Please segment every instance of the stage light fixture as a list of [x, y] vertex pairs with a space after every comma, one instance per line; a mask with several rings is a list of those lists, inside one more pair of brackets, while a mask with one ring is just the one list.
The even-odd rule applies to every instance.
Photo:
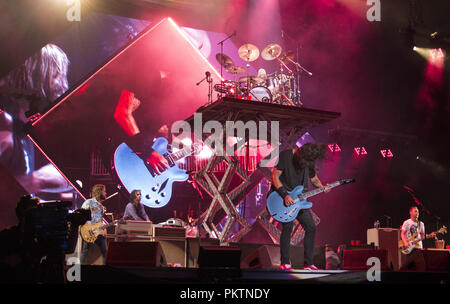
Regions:
[[380, 152], [383, 158], [393, 158], [394, 156], [391, 150], [389, 149], [384, 149], [380, 150]]
[[337, 145], [339, 144], [329, 144], [328, 147], [330, 151], [334, 153], [335, 152], [340, 152], [341, 150], [341, 148]]
[[367, 155], [368, 154], [366, 149], [364, 149], [366, 148], [362, 146], [360, 147], [355, 147], [354, 149], [355, 153], [359, 156]]

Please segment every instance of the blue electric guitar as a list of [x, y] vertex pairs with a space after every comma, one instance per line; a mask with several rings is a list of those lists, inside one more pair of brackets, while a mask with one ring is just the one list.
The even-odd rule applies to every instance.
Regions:
[[[270, 194], [267, 199], [267, 208], [271, 216], [280, 222], [290, 222], [294, 220], [301, 209], [308, 209], [312, 207], [312, 203], [306, 201], [307, 198], [321, 193], [325, 190], [325, 187], [318, 188], [304, 193], [302, 191], [304, 187], [300, 185], [296, 187], [291, 191], [287, 193], [295, 200], [295, 204], [288, 206], [286, 206], [282, 197], [275, 190]], [[344, 184], [351, 183], [355, 181], [355, 179], [344, 179], [346, 180], [337, 181], [328, 185], [329, 188], [333, 188]]]
[[198, 144], [194, 144], [193, 147], [188, 147], [173, 153], [169, 153], [167, 149], [168, 142], [166, 138], [161, 137], [156, 139], [152, 147], [154, 151], [158, 152], [168, 161], [169, 167], [160, 174], [156, 174], [151, 168], [148, 168], [144, 161], [125, 143], [120, 144], [115, 151], [113, 160], [114, 164], [114, 168], [121, 183], [130, 194], [132, 190], [141, 190], [141, 202], [145, 205], [151, 208], [159, 208], [165, 206], [170, 200], [172, 193], [172, 184], [177, 181], [179, 182], [186, 181], [189, 176], [185, 170], [179, 168], [175, 162], [189, 155], [198, 153], [200, 148]]

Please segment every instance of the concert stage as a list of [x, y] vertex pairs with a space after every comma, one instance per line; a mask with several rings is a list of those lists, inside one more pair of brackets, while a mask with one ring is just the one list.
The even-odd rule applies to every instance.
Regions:
[[[257, 289], [269, 286], [300, 302], [307, 287], [295, 289], [295, 285], [334, 286], [386, 286], [408, 284], [449, 285], [450, 281], [450, 203], [450, 156], [450, 53], [449, 0], [422, 1], [410, 0], [383, 1], [317, 0], [70, 0], [23, 0], [0, 3], [2, 48], [0, 58], [0, 282], [63, 283], [71, 287], [92, 284], [137, 284], [176, 286], [177, 292], [162, 293], [166, 303], [180, 303], [180, 291], [187, 286], [205, 286], [219, 293], [222, 284], [256, 287], [251, 296], [259, 296]], [[402, 302], [413, 301], [416, 290], [401, 289]], [[280, 294], [272, 294], [270, 302], [287, 303]], [[365, 303], [353, 293], [344, 293], [343, 302], [352, 297]], [[153, 301], [159, 297], [158, 292], [144, 294]]]
[[[383, 258], [384, 250], [370, 249], [350, 249], [344, 250], [340, 265], [332, 264], [332, 260], [327, 260], [326, 247], [316, 247], [314, 251], [314, 264], [321, 270], [315, 271], [303, 270], [304, 246], [291, 246], [292, 271], [280, 270], [280, 249], [278, 244], [230, 243], [225, 246], [219, 246], [218, 240], [201, 240], [200, 252], [198, 239], [188, 237], [184, 242], [169, 240], [157, 242], [119, 242], [113, 247], [111, 241], [108, 251], [107, 265], [81, 265], [81, 282], [73, 282], [88, 284], [105, 283], [118, 284], [127, 283], [193, 284], [267, 284], [271, 285], [294, 284], [317, 284], [334, 285], [349, 284], [366, 285], [427, 284], [446, 285], [450, 284], [450, 255], [448, 250], [437, 251], [430, 249], [423, 251], [426, 263], [426, 271], [403, 270], [394, 272], [392, 264], [387, 265], [387, 258]], [[367, 257], [378, 257], [380, 269], [374, 268], [375, 264], [367, 263]]]

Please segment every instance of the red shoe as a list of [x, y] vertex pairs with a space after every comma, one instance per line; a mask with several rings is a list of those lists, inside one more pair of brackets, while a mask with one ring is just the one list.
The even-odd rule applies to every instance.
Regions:
[[281, 264], [279, 268], [281, 270], [292, 270], [292, 268], [291, 264]]
[[313, 271], [317, 271], [321, 270], [314, 265], [309, 265], [311, 266], [307, 266], [302, 269], [304, 270]]

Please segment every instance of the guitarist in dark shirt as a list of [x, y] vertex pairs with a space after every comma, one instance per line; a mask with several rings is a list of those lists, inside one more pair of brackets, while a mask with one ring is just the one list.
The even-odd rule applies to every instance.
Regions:
[[[324, 186], [316, 174], [315, 166], [317, 161], [326, 158], [326, 146], [322, 144], [307, 143], [300, 148], [296, 148], [291, 150], [285, 150], [280, 153], [278, 163], [273, 169], [271, 191], [277, 191], [284, 200], [285, 205], [289, 206], [295, 203], [293, 198], [287, 192], [293, 190], [296, 186], [303, 185], [307, 188], [308, 178], [314, 186], [318, 188]], [[313, 265], [314, 243], [316, 228], [315, 224], [309, 209], [303, 209], [297, 214], [297, 219], [305, 230], [304, 247], [304, 270], [319, 270]], [[282, 231], [280, 239], [281, 262], [280, 269], [284, 270], [288, 270], [292, 269], [290, 261], [290, 239], [293, 227], [293, 222], [282, 223]], [[326, 186], [325, 192], [331, 191]]]

